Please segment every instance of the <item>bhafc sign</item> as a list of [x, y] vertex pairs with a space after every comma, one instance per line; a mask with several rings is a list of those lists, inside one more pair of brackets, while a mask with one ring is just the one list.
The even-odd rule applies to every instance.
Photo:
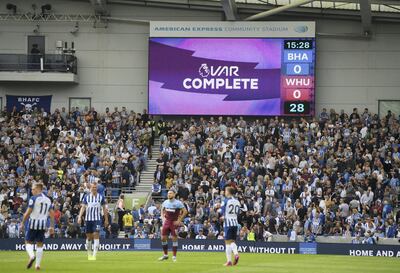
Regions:
[[22, 96], [6, 95], [6, 104], [7, 112], [11, 112], [15, 106], [18, 112], [25, 108], [27, 111], [31, 111], [35, 108], [39, 109], [39, 111], [42, 107], [46, 112], [50, 112], [52, 96], [51, 95], [47, 96]]

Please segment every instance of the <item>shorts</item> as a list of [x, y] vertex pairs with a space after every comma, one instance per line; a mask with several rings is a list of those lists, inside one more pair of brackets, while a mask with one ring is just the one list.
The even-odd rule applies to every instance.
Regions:
[[227, 240], [236, 240], [237, 238], [237, 234], [238, 228], [237, 226], [233, 226], [231, 227], [224, 227], [224, 239]]
[[172, 237], [176, 237], [177, 236], [176, 231], [176, 227], [173, 223], [172, 221], [165, 221], [162, 227], [161, 234], [163, 236], [168, 236], [170, 233]]
[[45, 230], [36, 230], [28, 229], [25, 235], [25, 241], [26, 241], [34, 243], [43, 243], [45, 235]]
[[131, 226], [125, 226], [124, 229], [125, 233], [130, 233], [131, 232], [133, 227]]
[[101, 221], [99, 220], [97, 221], [86, 221], [85, 232], [86, 233], [91, 233], [100, 232], [101, 226]]

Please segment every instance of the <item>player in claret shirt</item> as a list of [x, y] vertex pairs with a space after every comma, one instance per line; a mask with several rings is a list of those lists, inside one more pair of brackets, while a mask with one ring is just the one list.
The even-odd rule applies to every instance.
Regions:
[[187, 211], [182, 202], [175, 199], [176, 191], [171, 188], [168, 192], [168, 200], [164, 201], [162, 205], [162, 210], [161, 215], [163, 224], [162, 229], [161, 236], [162, 244], [164, 255], [158, 259], [161, 261], [168, 259], [168, 235], [171, 234], [173, 245], [172, 249], [173, 251], [173, 256], [172, 258], [173, 262], [176, 262], [176, 256], [178, 244], [178, 240], [176, 230], [181, 225], [182, 221], [186, 215]]

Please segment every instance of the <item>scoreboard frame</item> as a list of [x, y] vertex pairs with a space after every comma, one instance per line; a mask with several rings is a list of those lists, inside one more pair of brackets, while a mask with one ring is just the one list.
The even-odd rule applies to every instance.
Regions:
[[[178, 21], [150, 21], [150, 28], [149, 43], [152, 38], [204, 38], [211, 39], [215, 38], [248, 39], [256, 38], [273, 39], [281, 39], [281, 74], [280, 95], [280, 101], [276, 106], [280, 105], [280, 111], [262, 111], [265, 113], [249, 113], [245, 114], [235, 113], [234, 109], [226, 113], [203, 113], [203, 111], [196, 113], [193, 112], [189, 114], [184, 111], [180, 113], [166, 109], [162, 110], [154, 110], [157, 106], [152, 105], [154, 115], [179, 116], [185, 115], [200, 116], [212, 116], [216, 115], [231, 116], [263, 116], [300, 117], [315, 116], [316, 96], [316, 48], [315, 21], [292, 21], [246, 22]], [[284, 61], [284, 51], [290, 50], [297, 51], [307, 50], [311, 51], [312, 60], [301, 62], [304, 66], [302, 68], [307, 67], [303, 75], [296, 75], [294, 69], [299, 69], [299, 66], [291, 67], [294, 72], [290, 75], [286, 74], [287, 65]], [[302, 77], [313, 81], [307, 86], [283, 84], [285, 76], [293, 78]], [[148, 86], [148, 108], [150, 113], [150, 86]], [[150, 75], [150, 65], [147, 73]], [[150, 49], [148, 55], [150, 61]]]

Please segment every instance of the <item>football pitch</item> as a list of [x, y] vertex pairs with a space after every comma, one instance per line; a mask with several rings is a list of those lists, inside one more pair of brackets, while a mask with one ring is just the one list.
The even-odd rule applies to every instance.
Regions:
[[[156, 260], [161, 256], [161, 252], [129, 252], [105, 251], [98, 254], [97, 261], [87, 261], [86, 252], [45, 252], [40, 271], [57, 273], [66, 272], [99, 273], [105, 272], [109, 273], [116, 272], [158, 273], [165, 272], [177, 273], [216, 272], [242, 272], [251, 273], [255, 272], [290, 273], [302, 272], [307, 273], [358, 273], [374, 272], [378, 273], [391, 272], [399, 273], [400, 259], [396, 258], [376, 257], [363, 257], [316, 255], [290, 255], [241, 253], [239, 265], [231, 267], [223, 267], [222, 265], [225, 261], [225, 253], [184, 252], [178, 253], [178, 261], [174, 264], [171, 259], [161, 262]], [[0, 272], [11, 273], [35, 271], [34, 266], [28, 271], [26, 267], [27, 257], [26, 253], [21, 251], [0, 251]]]

